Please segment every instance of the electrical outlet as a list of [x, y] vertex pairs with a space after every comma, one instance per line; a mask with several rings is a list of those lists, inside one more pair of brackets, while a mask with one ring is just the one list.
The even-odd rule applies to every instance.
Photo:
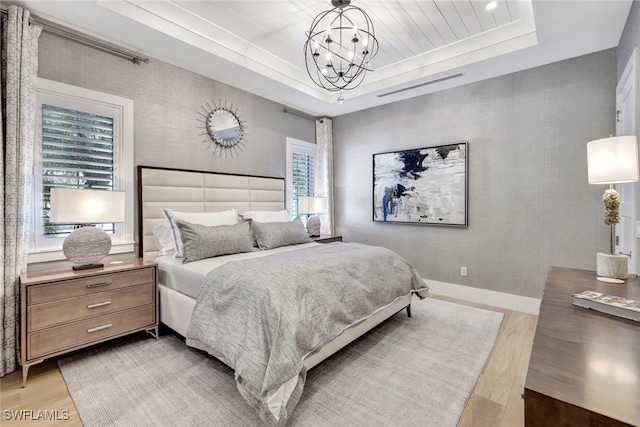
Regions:
[[461, 266], [460, 269], [460, 274], [461, 276], [465, 276], [466, 278], [467, 274], [467, 267], [465, 266]]

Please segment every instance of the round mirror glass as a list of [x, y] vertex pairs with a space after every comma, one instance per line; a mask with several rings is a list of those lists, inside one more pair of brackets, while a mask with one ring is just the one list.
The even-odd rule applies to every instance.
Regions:
[[228, 147], [237, 144], [240, 140], [242, 130], [240, 121], [232, 112], [221, 108], [219, 108], [209, 113], [206, 124], [208, 132], [214, 141], [220, 145]]

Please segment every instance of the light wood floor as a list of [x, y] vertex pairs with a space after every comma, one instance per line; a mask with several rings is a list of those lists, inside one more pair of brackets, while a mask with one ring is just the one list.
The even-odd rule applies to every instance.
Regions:
[[[495, 346], [469, 400], [457, 427], [519, 427], [524, 425], [524, 405], [520, 394], [530, 354], [537, 316], [462, 301], [450, 298], [432, 295], [432, 297], [504, 313], [504, 317]], [[31, 367], [26, 388], [21, 388], [21, 374], [19, 370], [1, 379], [0, 406], [2, 410], [0, 417], [0, 423], [3, 427], [32, 425], [40, 427], [53, 426], [81, 426], [80, 420], [57, 365], [53, 359]], [[11, 410], [32, 410], [34, 418], [38, 411], [47, 411], [59, 417], [60, 421], [50, 421], [36, 420], [30, 422], [10, 420]]]

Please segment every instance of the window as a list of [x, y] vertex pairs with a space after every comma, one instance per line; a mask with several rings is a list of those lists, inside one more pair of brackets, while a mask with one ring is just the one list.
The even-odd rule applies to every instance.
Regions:
[[287, 138], [287, 178], [286, 182], [287, 192], [287, 208], [291, 213], [293, 218], [300, 216], [305, 220], [307, 215], [301, 216], [298, 211], [298, 197], [303, 196], [314, 196], [315, 184], [315, 168], [316, 148], [315, 144], [289, 138]]
[[293, 181], [292, 186], [293, 191], [292, 206], [292, 212], [294, 217], [299, 215], [298, 205], [298, 197], [303, 196], [314, 196], [314, 161], [315, 159], [313, 154], [304, 154], [297, 152], [292, 152], [292, 177]]
[[[106, 190], [114, 190], [114, 122], [113, 118], [42, 103], [41, 108], [42, 119], [41, 123], [42, 137], [42, 207], [44, 234], [45, 238], [65, 237], [75, 229], [74, 225], [57, 225], [49, 223], [50, 199], [51, 189], [55, 187], [70, 188], [86, 188]], [[99, 224], [98, 226], [111, 235], [114, 231], [114, 224]]]
[[50, 190], [55, 187], [84, 188], [125, 191], [127, 211], [125, 224], [99, 224], [112, 238], [112, 253], [133, 252], [133, 159], [133, 102], [127, 99], [38, 78], [34, 172], [34, 206], [29, 262], [37, 262], [64, 259], [64, 255], [60, 251], [63, 239], [73, 230], [75, 226], [48, 224]]

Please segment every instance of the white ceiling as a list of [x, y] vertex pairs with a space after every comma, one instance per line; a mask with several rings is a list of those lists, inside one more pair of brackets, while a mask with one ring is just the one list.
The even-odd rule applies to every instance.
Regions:
[[330, 0], [78, 0], [73, 1], [17, 0], [8, 2], [23, 6], [35, 15], [123, 46], [145, 56], [162, 60], [316, 116], [335, 116], [557, 61], [617, 46], [631, 6], [632, 0], [498, 0], [495, 10], [486, 11], [487, 0], [352, 0], [352, 4], [366, 10], [373, 22], [381, 50], [371, 64], [375, 71], [367, 74], [363, 84], [356, 89], [341, 93], [346, 100], [342, 106], [336, 103], [337, 95], [317, 87], [306, 73], [303, 52], [305, 34], [317, 14], [332, 7]]

